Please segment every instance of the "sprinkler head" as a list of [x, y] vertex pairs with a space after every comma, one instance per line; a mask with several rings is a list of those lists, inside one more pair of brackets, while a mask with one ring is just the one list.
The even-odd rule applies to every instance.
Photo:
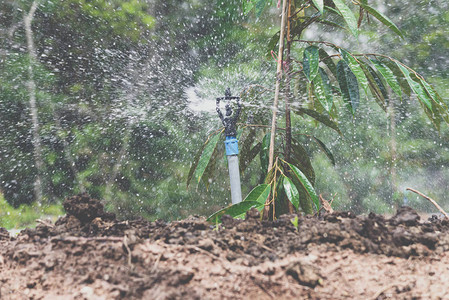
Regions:
[[226, 104], [225, 109], [226, 107], [226, 116], [230, 116], [232, 113], [232, 109], [230, 104], [228, 104], [230, 103]]

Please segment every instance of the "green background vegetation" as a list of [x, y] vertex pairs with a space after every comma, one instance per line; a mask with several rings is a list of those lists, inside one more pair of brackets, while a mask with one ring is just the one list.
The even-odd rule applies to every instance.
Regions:
[[[60, 203], [66, 197], [84, 191], [105, 201], [106, 207], [123, 218], [176, 219], [193, 214], [208, 215], [230, 202], [225, 157], [217, 163], [218, 176], [208, 185], [185, 187], [191, 161], [207, 136], [221, 125], [215, 113], [197, 113], [190, 110], [185, 90], [194, 87], [200, 100], [213, 102], [229, 86], [235, 95], [254, 83], [273, 89], [276, 63], [267, 53], [269, 40], [279, 29], [279, 13], [273, 0], [260, 17], [242, 14], [241, 1], [85, 1], [72, 0], [40, 1], [31, 26], [38, 60], [30, 62], [23, 22], [23, 13], [29, 11], [32, 1], [5, 0], [0, 5], [0, 169], [0, 190], [3, 196], [0, 206], [0, 227], [27, 226], [40, 215], [61, 215]], [[294, 117], [293, 133], [306, 131], [324, 141], [334, 154], [337, 166], [333, 167], [319, 149], [310, 148], [312, 163], [316, 171], [316, 190], [328, 199], [335, 198], [335, 208], [360, 212], [391, 213], [396, 206], [405, 202], [421, 210], [432, 210], [428, 203], [405, 191], [405, 187], [413, 187], [436, 199], [444, 208], [449, 206], [447, 195], [449, 144], [447, 124], [437, 133], [413, 96], [395, 103], [394, 132], [389, 117], [372, 101], [362, 102], [355, 116], [341, 115], [339, 124], [343, 137], [307, 119]], [[404, 41], [374, 21], [363, 26], [358, 40], [318, 27], [306, 39], [324, 39], [342, 43], [349, 49], [385, 53], [402, 61], [428, 78], [446, 101], [449, 97], [448, 56], [449, 4], [445, 1], [368, 1], [390, 17], [404, 33]], [[33, 187], [37, 172], [34, 159], [28, 89], [29, 63], [33, 64], [44, 167], [42, 174], [44, 198], [36, 205]], [[266, 118], [257, 122], [269, 124], [272, 93], [265, 93], [246, 106], [241, 121], [246, 122], [254, 110], [267, 111]], [[260, 160], [255, 160], [242, 176], [242, 191], [245, 195], [260, 181]], [[395, 170], [396, 175], [392, 176], [392, 133], [397, 143]]]

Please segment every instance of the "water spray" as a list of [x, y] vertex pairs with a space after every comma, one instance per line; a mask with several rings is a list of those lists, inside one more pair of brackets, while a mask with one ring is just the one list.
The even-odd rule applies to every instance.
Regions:
[[[228, 163], [230, 180], [232, 205], [242, 201], [241, 187], [239, 170], [238, 159], [238, 141], [236, 138], [237, 133], [236, 126], [237, 120], [239, 116], [241, 108], [240, 97], [235, 96], [231, 96], [230, 88], [227, 88], [225, 92], [225, 97], [216, 98], [216, 109], [225, 129], [226, 140], [225, 141], [225, 146]], [[220, 107], [220, 101], [223, 100], [228, 101], [225, 106], [226, 111], [224, 117]], [[237, 109], [234, 113], [231, 105], [231, 100], [237, 100]]]

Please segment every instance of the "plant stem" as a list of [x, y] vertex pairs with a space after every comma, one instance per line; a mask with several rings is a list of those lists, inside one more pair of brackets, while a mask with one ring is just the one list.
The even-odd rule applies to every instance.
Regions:
[[[287, 69], [285, 83], [285, 126], [286, 130], [285, 141], [285, 150], [284, 157], [286, 161], [291, 162], [291, 156], [292, 134], [291, 122], [290, 97], [290, 86], [291, 78], [289, 70], [291, 61], [290, 57], [292, 40], [291, 42], [291, 0], [288, 0], [288, 13], [287, 34], [286, 57], [286, 63]], [[290, 201], [286, 201], [287, 208], [289, 213], [294, 213], [294, 207]], [[283, 202], [282, 206], [286, 204]]]
[[283, 57], [284, 45], [285, 27], [287, 18], [286, 13], [288, 0], [283, 0], [281, 23], [279, 44], [278, 57], [276, 79], [275, 94], [274, 98], [273, 107], [271, 131], [270, 143], [269, 154], [269, 158], [268, 171], [273, 167], [274, 153], [275, 143], [276, 123], [278, 102], [279, 100], [280, 87], [282, 76]]
[[286, 57], [286, 64], [287, 68], [285, 84], [285, 122], [286, 122], [285, 126], [286, 130], [285, 143], [285, 160], [290, 162], [291, 150], [292, 135], [291, 130], [291, 122], [290, 103], [289, 99], [290, 95], [290, 79], [289, 70], [291, 59], [290, 61], [291, 43], [291, 38], [290, 29], [291, 17], [290, 19], [291, 11], [291, 5], [290, 0], [288, 0], [288, 13], [287, 34]]

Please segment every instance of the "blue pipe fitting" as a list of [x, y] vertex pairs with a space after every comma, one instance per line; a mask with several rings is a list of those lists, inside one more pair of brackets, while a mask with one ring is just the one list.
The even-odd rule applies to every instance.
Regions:
[[239, 152], [238, 147], [238, 141], [235, 137], [231, 136], [226, 136], [225, 145], [226, 151], [226, 155], [230, 156], [231, 155], [238, 155]]

